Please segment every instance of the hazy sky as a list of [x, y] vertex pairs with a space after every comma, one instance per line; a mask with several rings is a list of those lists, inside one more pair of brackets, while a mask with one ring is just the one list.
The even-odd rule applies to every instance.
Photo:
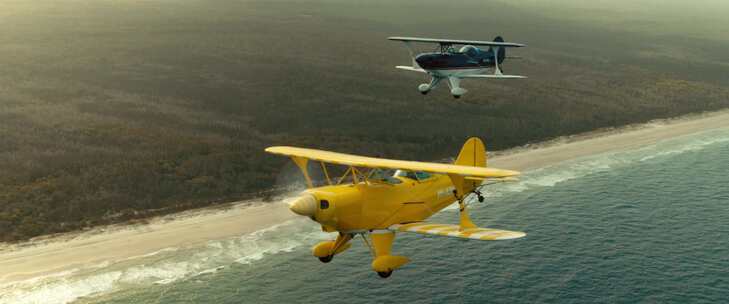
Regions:
[[698, 0], [694, 1], [676, 0], [642, 0], [638, 1], [626, 0], [595, 0], [591, 1], [575, 0], [555, 0], [551, 1], [529, 0], [521, 1], [503, 1], [513, 6], [536, 8], [543, 14], [556, 19], [562, 19], [587, 21], [599, 26], [603, 26], [659, 34], [687, 34], [703, 38], [729, 41], [729, 18], [726, 17], [729, 12], [729, 1], [723, 0]]

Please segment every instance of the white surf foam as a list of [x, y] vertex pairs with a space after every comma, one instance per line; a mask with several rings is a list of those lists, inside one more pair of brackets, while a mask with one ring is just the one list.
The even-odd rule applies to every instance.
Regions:
[[[484, 196], [488, 201], [513, 193], [544, 187], [554, 187], [560, 183], [584, 177], [591, 174], [608, 171], [633, 165], [643, 162], [681, 155], [687, 153], [697, 152], [715, 145], [729, 143], [729, 129], [719, 129], [697, 134], [670, 139], [634, 150], [607, 153], [581, 158], [558, 164], [524, 172], [519, 182], [500, 184], [487, 187]], [[471, 203], [475, 201], [476, 197], [469, 197]], [[454, 207], [447, 210], [458, 210]]]
[[[729, 135], [722, 136], [716, 132], [710, 132], [710, 134], [695, 139], [685, 144], [671, 147], [666, 142], [655, 147], [662, 146], [663, 149], [656, 149], [655, 153], [644, 156], [640, 159], [641, 162], [663, 157], [678, 155], [690, 152], [696, 152], [717, 144], [721, 144], [729, 142]], [[718, 135], [718, 137], [712, 137], [712, 135]], [[721, 130], [717, 132], [722, 132]]]
[[249, 264], [273, 254], [292, 251], [302, 245], [310, 246], [313, 242], [331, 237], [306, 219], [295, 219], [235, 238], [207, 242], [206, 247], [185, 249], [169, 248], [112, 264], [104, 263], [84, 269], [76, 269], [43, 277], [6, 285], [0, 289], [0, 304], [70, 303], [81, 298], [96, 296], [127, 288], [152, 284], [165, 285], [185, 279], [202, 275], [211, 275], [234, 263]]
[[106, 291], [111, 291], [114, 284], [122, 274], [119, 270], [90, 276], [77, 280], [66, 277], [48, 282], [39, 283], [28, 286], [14, 286], [11, 290], [0, 293], [0, 303], [27, 304], [54, 303], [69, 303], [83, 297]]

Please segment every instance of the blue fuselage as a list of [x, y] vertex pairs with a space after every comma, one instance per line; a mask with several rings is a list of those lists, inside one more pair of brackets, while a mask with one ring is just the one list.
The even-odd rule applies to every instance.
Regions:
[[467, 53], [456, 52], [450, 53], [424, 53], [416, 56], [415, 60], [422, 69], [429, 70], [453, 70], [476, 69], [481, 69], [493, 67], [495, 59], [492, 51], [475, 50]]

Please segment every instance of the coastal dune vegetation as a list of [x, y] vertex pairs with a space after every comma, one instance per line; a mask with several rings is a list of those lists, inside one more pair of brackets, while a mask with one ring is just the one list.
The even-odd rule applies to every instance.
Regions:
[[[589, 18], [560, 18], [554, 11], [535, 5], [513, 5], [506, 2], [465, 1], [456, 8], [444, 8], [441, 1], [425, 1], [417, 5], [404, 1], [376, 1], [365, 4], [343, 1], [62, 1], [7, 1], [0, 4], [0, 241], [7, 242], [261, 196], [261, 192], [282, 185], [285, 175], [293, 172], [287, 159], [265, 154], [262, 149], [271, 145], [291, 145], [410, 160], [431, 160], [452, 157], [468, 136], [485, 138], [488, 150], [499, 150], [571, 134], [729, 107], [729, 40], [698, 35], [689, 29], [664, 31], [665, 15], [625, 15], [623, 11], [599, 10], [608, 22], [591, 22]], [[530, 46], [509, 53], [523, 58], [505, 62], [505, 72], [530, 76], [523, 81], [463, 81], [470, 94], [454, 101], [444, 86], [423, 97], [415, 89], [425, 76], [395, 70], [393, 66], [410, 62], [404, 46], [384, 39], [393, 34], [487, 40], [497, 35]], [[608, 17], [646, 19], [639, 27], [630, 21], [622, 24]], [[578, 6], [569, 10], [589, 17], [595, 10]], [[710, 28], [723, 20], [708, 24], [697, 21], [698, 28]]]

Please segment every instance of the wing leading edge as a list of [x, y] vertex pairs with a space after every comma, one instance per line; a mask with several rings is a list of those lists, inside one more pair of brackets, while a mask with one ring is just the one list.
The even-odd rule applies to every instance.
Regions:
[[495, 240], [506, 240], [524, 237], [526, 233], [522, 232], [502, 230], [487, 228], [469, 228], [461, 230], [459, 225], [426, 223], [422, 222], [416, 222], [418, 223], [401, 224], [397, 224], [389, 227], [388, 229], [392, 231], [403, 232], [412, 232], [422, 234], [445, 236], [470, 239], [494, 241]]
[[428, 72], [421, 68], [419, 68], [408, 66], [396, 66], [395, 68], [408, 71], [418, 72], [422, 73], [426, 73]]
[[407, 42], [437, 43], [440, 44], [450, 44], [473, 45], [495, 46], [499, 47], [525, 47], [525, 44], [506, 42], [481, 41], [467, 40], [440, 39], [434, 38], [407, 37], [406, 37], [388, 37], [389, 40]]
[[294, 157], [299, 157], [327, 163], [359, 167], [377, 168], [386, 169], [398, 169], [445, 174], [455, 174], [468, 177], [497, 178], [509, 177], [521, 174], [516, 171], [492, 168], [447, 164], [397, 160], [361, 156], [321, 150], [283, 146], [268, 147], [264, 150], [269, 153]]

